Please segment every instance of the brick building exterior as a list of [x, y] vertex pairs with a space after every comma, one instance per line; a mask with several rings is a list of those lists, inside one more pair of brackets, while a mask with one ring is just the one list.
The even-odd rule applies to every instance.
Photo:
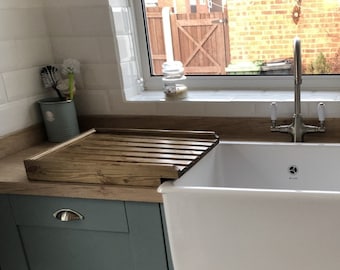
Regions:
[[[311, 64], [316, 62], [320, 55], [325, 58], [330, 70], [324, 73], [336, 73], [340, 74], [340, 1], [336, 0], [233, 0], [212, 0], [214, 9], [221, 7], [218, 12], [224, 12], [228, 19], [228, 32], [229, 48], [226, 48], [230, 56], [230, 63], [236, 63], [250, 61], [267, 61], [284, 58], [293, 58], [293, 40], [296, 35], [300, 36], [302, 49], [303, 63], [303, 68], [305, 73], [314, 73], [311, 70]], [[158, 0], [158, 6], [177, 6], [177, 13], [189, 13], [193, 11], [189, 0]], [[209, 12], [208, 6], [208, 1], [196, 0], [195, 12], [200, 13], [205, 13]], [[300, 11], [297, 19], [294, 23], [293, 14], [297, 7]], [[201, 6], [202, 2], [206, 6]]]
[[227, 1], [227, 7], [229, 26], [230, 50], [231, 62], [262, 60], [268, 61], [273, 59], [284, 58], [293, 56], [293, 38], [297, 35], [300, 37], [303, 57], [303, 64], [305, 69], [322, 53], [331, 64], [334, 71], [339, 69], [338, 65], [338, 56], [340, 45], [340, 2], [332, 0], [315, 0], [301, 1], [301, 11], [299, 20], [297, 24], [293, 23], [292, 12], [294, 7], [298, 1], [286, 0], [270, 0], [270, 1], [258, 0], [246, 1], [238, 0]]

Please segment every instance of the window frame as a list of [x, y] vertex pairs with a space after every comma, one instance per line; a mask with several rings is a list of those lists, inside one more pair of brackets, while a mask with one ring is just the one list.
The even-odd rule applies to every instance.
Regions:
[[[253, 90], [257, 91], [261, 90], [268, 91], [284, 91], [294, 89], [294, 78], [290, 75], [273, 76], [265, 75], [246, 75], [240, 76], [234, 75], [230, 76], [226, 75], [218, 75], [214, 76], [210, 75], [195, 75], [193, 76], [189, 75], [184, 83], [187, 85], [190, 90], [232, 90], [230, 91], [241, 90], [249, 91]], [[147, 42], [147, 31], [144, 20], [144, 8], [142, 2], [144, 0], [139, 0], [135, 1], [130, 1], [133, 10], [135, 26], [135, 34], [137, 35], [135, 47], [138, 55], [137, 59], [140, 71], [140, 75], [143, 79], [145, 91], [154, 90], [158, 91], [162, 90], [162, 77], [152, 75], [151, 72], [148, 47]], [[303, 75], [302, 78], [303, 82], [301, 88], [306, 91], [339, 91], [340, 74], [333, 74], [329, 75]], [[293, 38], [292, 40], [292, 57], [293, 55]], [[303, 39], [302, 41], [302, 48], [303, 46]]]

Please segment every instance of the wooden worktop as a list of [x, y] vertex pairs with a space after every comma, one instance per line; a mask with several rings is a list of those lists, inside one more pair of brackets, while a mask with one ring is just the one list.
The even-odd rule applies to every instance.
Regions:
[[42, 143], [40, 144], [23, 150], [0, 159], [0, 193], [5, 194], [13, 194], [30, 195], [47, 196], [66, 197], [113, 200], [135, 201], [150, 202], [162, 202], [162, 199], [156, 188], [134, 187], [128, 187], [99, 184], [68, 183], [36, 181], [29, 181], [27, 178], [23, 160], [29, 157], [46, 150], [55, 145], [54, 144], [48, 143]]
[[[49, 148], [54, 144], [46, 143], [41, 143], [43, 139], [41, 126], [24, 129], [23, 131], [0, 139], [0, 193], [5, 194], [17, 194], [51, 196], [85, 198], [153, 202], [162, 202], [162, 198], [155, 187], [142, 187], [120, 186], [100, 184], [91, 184], [59, 183], [39, 181], [34, 182], [27, 180], [24, 164], [23, 160]], [[200, 130], [214, 130], [219, 135], [221, 140], [256, 141], [266, 141], [289, 142], [290, 138], [288, 134], [272, 133], [269, 130], [270, 120], [263, 118], [252, 118], [198, 117], [124, 116], [95, 116], [89, 117], [84, 116], [79, 119], [82, 130], [86, 130], [93, 127], [116, 128], [146, 128]], [[327, 119], [326, 124], [327, 131], [323, 134], [312, 134], [306, 136], [306, 142], [340, 143], [340, 118], [334, 119]], [[309, 124], [317, 124], [316, 119], [307, 119], [305, 122]], [[286, 119], [283, 123], [289, 123], [290, 119]], [[25, 149], [19, 152], [18, 148]]]
[[30, 158], [24, 160], [28, 180], [60, 182], [68, 182], [148, 187], [157, 188], [163, 181], [178, 179], [219, 143], [219, 137], [213, 132], [154, 129], [104, 129], [96, 128], [87, 131], [69, 140]]

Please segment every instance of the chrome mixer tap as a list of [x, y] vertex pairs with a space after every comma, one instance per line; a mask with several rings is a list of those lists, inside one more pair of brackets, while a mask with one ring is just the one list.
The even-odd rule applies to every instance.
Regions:
[[277, 106], [275, 102], [272, 102], [271, 107], [271, 132], [277, 132], [288, 133], [292, 135], [292, 142], [303, 142], [304, 134], [309, 133], [325, 132], [325, 127], [324, 123], [325, 119], [325, 107], [323, 103], [318, 103], [318, 111], [320, 126], [304, 125], [301, 113], [301, 91], [302, 77], [301, 42], [299, 38], [295, 36], [294, 41], [294, 111], [293, 120], [291, 124], [287, 125], [276, 125], [277, 113]]

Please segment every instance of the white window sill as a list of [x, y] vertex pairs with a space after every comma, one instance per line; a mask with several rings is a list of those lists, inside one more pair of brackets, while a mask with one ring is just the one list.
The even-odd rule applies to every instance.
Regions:
[[[200, 102], [232, 102], [230, 101], [239, 102], [289, 102], [289, 101], [293, 102], [294, 98], [294, 91], [242, 91], [244, 90], [234, 91], [213, 90], [205, 91], [193, 90], [187, 92], [187, 97], [183, 99], [171, 100], [166, 99], [165, 94], [161, 91], [145, 91], [128, 99], [127, 101], [165, 101]], [[340, 101], [340, 92], [334, 91], [301, 91], [301, 98], [302, 102], [329, 102]]]
[[[153, 105], [157, 107], [157, 114], [162, 115], [177, 115], [208, 116], [237, 117], [263, 117], [268, 118], [270, 114], [270, 104], [274, 101], [278, 103], [278, 118], [291, 118], [294, 112], [294, 95], [293, 91], [224, 91], [220, 90], [204, 91], [190, 90], [185, 99], [171, 100], [165, 99], [165, 94], [161, 91], [145, 91], [128, 99], [127, 102], [131, 104], [140, 105], [144, 104], [149, 108]], [[322, 101], [326, 106], [326, 117], [331, 118], [340, 118], [340, 92], [336, 91], [301, 91], [301, 107], [303, 118], [317, 118], [317, 104]]]

